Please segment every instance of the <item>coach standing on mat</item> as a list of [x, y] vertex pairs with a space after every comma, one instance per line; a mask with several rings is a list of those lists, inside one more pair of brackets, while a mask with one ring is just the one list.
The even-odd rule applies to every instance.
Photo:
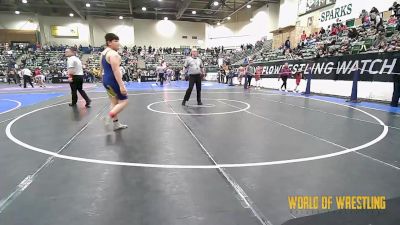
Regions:
[[189, 76], [189, 85], [181, 105], [185, 105], [187, 100], [189, 100], [194, 84], [196, 84], [197, 98], [198, 105], [202, 105], [201, 96], [201, 85], [202, 75], [206, 75], [205, 74], [204, 68], [202, 60], [198, 57], [198, 52], [195, 48], [191, 50], [191, 56], [190, 56], [185, 60], [184, 67], [184, 71], [186, 71]]
[[85, 100], [86, 102], [85, 106], [89, 109], [91, 101], [89, 98], [86, 93], [83, 89], [83, 70], [81, 61], [76, 55], [76, 48], [72, 47], [65, 49], [65, 56], [68, 57], [67, 64], [69, 80], [71, 89], [72, 101], [72, 102], [68, 105], [73, 107], [76, 106], [78, 98], [77, 94], [77, 90]]

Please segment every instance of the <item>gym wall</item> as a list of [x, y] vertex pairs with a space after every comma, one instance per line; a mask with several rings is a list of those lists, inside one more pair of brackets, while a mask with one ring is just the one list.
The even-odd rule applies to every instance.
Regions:
[[[279, 4], [272, 3], [255, 11], [254, 12], [250, 10], [239, 13], [233, 16], [230, 21], [224, 21], [220, 26], [214, 25], [206, 25], [206, 43], [207, 47], [214, 47], [218, 46], [235, 47], [245, 43], [254, 43], [264, 37], [268, 39], [272, 39], [272, 35], [270, 32], [278, 27], [279, 9]], [[249, 21], [251, 17], [253, 21]]]
[[[120, 20], [92, 18], [88, 17], [87, 20], [83, 20], [78, 17], [51, 17], [36, 15], [20, 15], [0, 13], [0, 29], [19, 30], [40, 30], [41, 38], [42, 43], [72, 45], [76, 44], [86, 46], [90, 44], [93, 46], [100, 46], [104, 44], [104, 35], [109, 32], [113, 32], [120, 36], [120, 40], [122, 44], [127, 46], [140, 45], [151, 45], [155, 47], [180, 47], [181, 45], [188, 46], [198, 46], [205, 47], [205, 23], [200, 23], [176, 21], [152, 20], [128, 19]], [[78, 30], [79, 37], [55, 37], [51, 35], [51, 26], [53, 25], [70, 27]], [[187, 36], [187, 39], [183, 39], [182, 36]]]

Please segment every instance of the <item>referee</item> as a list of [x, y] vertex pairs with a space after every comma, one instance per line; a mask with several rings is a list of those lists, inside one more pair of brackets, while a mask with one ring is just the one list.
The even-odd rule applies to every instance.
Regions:
[[86, 101], [85, 107], [90, 108], [90, 105], [91, 101], [84, 90], [83, 89], [83, 72], [82, 63], [80, 59], [76, 56], [76, 48], [72, 47], [70, 47], [65, 50], [65, 56], [68, 57], [67, 64], [68, 74], [69, 78], [68, 79], [70, 83], [72, 99], [72, 101], [69, 105], [69, 106], [74, 107], [76, 106], [78, 98], [77, 93], [78, 90], [80, 94]]
[[190, 56], [185, 60], [184, 65], [184, 70], [189, 76], [189, 85], [181, 105], [185, 106], [186, 103], [189, 99], [195, 83], [196, 85], [197, 97], [197, 101], [198, 105], [203, 105], [202, 101], [201, 100], [201, 85], [202, 75], [205, 75], [203, 61], [199, 58], [198, 57], [198, 52], [195, 48], [191, 50], [191, 56]]
[[393, 77], [394, 88], [393, 93], [392, 100], [390, 105], [393, 107], [397, 107], [400, 105], [398, 105], [400, 97], [400, 75], [396, 74], [394, 74]]

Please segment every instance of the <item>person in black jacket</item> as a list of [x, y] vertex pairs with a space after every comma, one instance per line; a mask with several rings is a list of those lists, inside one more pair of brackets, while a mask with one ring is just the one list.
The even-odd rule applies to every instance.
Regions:
[[375, 13], [377, 16], [379, 13], [379, 12], [377, 8], [376, 7], [372, 7], [371, 12], [370, 10], [370, 14], [373, 13]]
[[393, 11], [393, 13], [399, 20], [400, 16], [400, 4], [399, 4], [396, 2], [394, 2], [392, 7], [389, 8], [390, 11]]
[[287, 40], [286, 40], [284, 45], [285, 49], [290, 49], [291, 45], [290, 40], [289, 41], [290, 37], [287, 37]]
[[319, 32], [320, 35], [324, 35], [326, 32], [326, 31], [322, 26]]
[[357, 28], [353, 28], [349, 30], [348, 37], [352, 39], [357, 39], [359, 35], [356, 29]]

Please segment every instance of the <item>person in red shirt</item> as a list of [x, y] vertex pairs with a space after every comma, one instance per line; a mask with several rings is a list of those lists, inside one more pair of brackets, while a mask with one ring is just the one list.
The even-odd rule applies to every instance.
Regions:
[[341, 24], [339, 25], [338, 26], [338, 34], [340, 35], [344, 32], [342, 31], [348, 30], [347, 26], [345, 24]]
[[35, 77], [34, 77], [37, 84], [41, 87], [45, 87], [44, 80], [45, 82], [45, 78], [44, 74], [43, 76], [41, 71], [40, 68], [36, 68], [34, 72]]
[[35, 68], [34, 75], [36, 76], [41, 74], [40, 68]]
[[337, 27], [335, 26], [337, 25], [333, 25], [331, 31], [331, 36], [333, 36], [337, 35], [339, 31]]
[[288, 63], [285, 63], [280, 72], [280, 77], [278, 78], [278, 82], [281, 78], [283, 82], [283, 83], [280, 88], [280, 90], [283, 90], [283, 86], [285, 88], [284, 92], [288, 92], [287, 87], [287, 80], [290, 75], [291, 77], [291, 70], [288, 66]]
[[306, 40], [307, 36], [305, 32], [304, 30], [301, 36], [301, 41], [304, 42]]
[[393, 15], [391, 15], [387, 23], [389, 25], [387, 26], [392, 26], [392, 27], [397, 25], [397, 18]]

